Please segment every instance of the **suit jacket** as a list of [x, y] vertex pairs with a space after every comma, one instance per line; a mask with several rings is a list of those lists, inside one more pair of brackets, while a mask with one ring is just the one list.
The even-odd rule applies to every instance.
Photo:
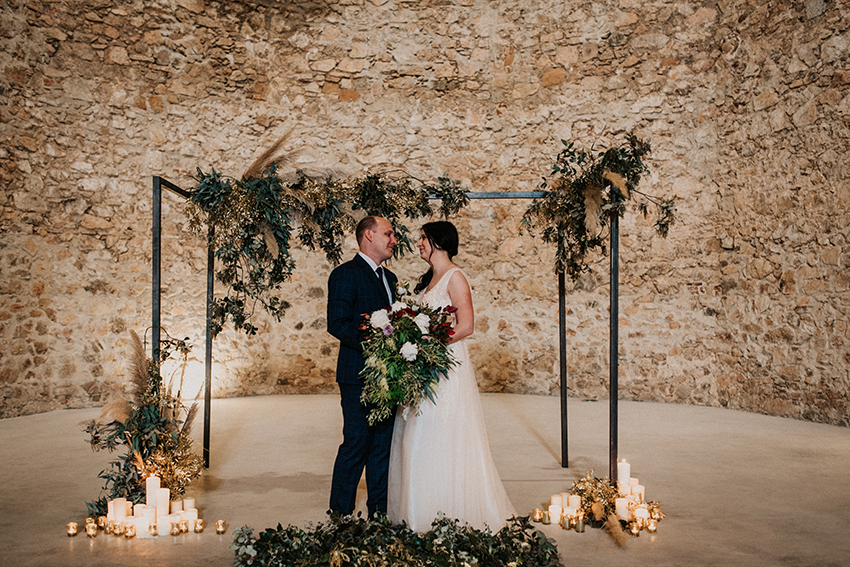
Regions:
[[[358, 254], [351, 260], [335, 268], [330, 275], [328, 283], [328, 293], [327, 316], [328, 332], [340, 341], [340, 347], [337, 365], [336, 380], [340, 383], [363, 383], [359, 375], [364, 365], [362, 350], [363, 335], [359, 329], [364, 315], [389, 306], [386, 289], [367, 262]], [[384, 272], [394, 301], [397, 277], [384, 267]]]

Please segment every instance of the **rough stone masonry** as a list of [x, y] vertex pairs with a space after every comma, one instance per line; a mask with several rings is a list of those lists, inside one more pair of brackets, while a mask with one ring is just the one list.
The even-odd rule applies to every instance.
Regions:
[[[651, 174], [640, 187], [649, 194], [678, 196], [678, 221], [667, 240], [653, 236], [652, 222], [631, 209], [621, 226], [620, 393], [627, 399], [720, 406], [836, 424], [850, 425], [850, 311], [848, 146], [850, 142], [850, 4], [836, 0], [605, 1], [479, 0], [206, 1], [5, 0], [0, 11], [0, 416], [9, 417], [60, 408], [100, 405], [125, 389], [129, 330], [142, 333], [150, 326], [151, 177], [158, 174], [188, 189], [197, 166], [238, 177], [264, 148], [289, 130], [290, 168], [349, 175], [401, 169], [429, 181], [445, 172], [477, 191], [534, 191], [565, 140], [597, 148], [633, 130], [652, 142]], [[455, 220], [462, 234], [461, 262], [473, 282], [478, 324], [470, 347], [484, 391], [553, 394], [558, 388], [557, 280], [550, 246], [519, 230], [527, 201], [476, 201]], [[294, 305], [279, 324], [259, 313], [260, 334], [250, 337], [227, 331], [215, 343], [214, 396], [332, 391], [336, 344], [325, 331], [326, 280], [331, 267], [319, 252], [296, 250], [297, 270], [280, 295]], [[197, 393], [202, 375], [206, 243], [188, 234], [180, 198], [166, 193], [163, 216], [163, 314], [166, 331], [195, 345], [185, 374], [175, 364], [168, 372], [190, 398]], [[608, 298], [607, 259], [596, 258], [594, 272], [569, 285], [567, 339], [570, 395], [607, 398]], [[423, 262], [410, 257], [392, 266], [409, 281], [423, 272]]]

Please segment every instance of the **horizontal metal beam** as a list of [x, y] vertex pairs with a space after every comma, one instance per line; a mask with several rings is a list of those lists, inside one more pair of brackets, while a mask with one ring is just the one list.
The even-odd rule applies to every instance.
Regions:
[[[545, 196], [547, 192], [536, 191], [532, 192], [466, 192], [467, 197], [471, 199], [532, 199], [541, 198]], [[433, 194], [429, 194], [428, 198], [433, 200], [440, 198]]]
[[159, 176], [154, 176], [155, 182], [158, 180], [162, 187], [164, 187], [181, 196], [186, 199], [189, 199], [194, 195], [190, 192], [185, 190], [163, 178]]

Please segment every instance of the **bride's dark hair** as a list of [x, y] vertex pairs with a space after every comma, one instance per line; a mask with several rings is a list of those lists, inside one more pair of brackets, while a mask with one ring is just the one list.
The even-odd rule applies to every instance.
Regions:
[[[424, 224], [422, 230], [425, 236], [433, 249], [439, 249], [447, 252], [449, 259], [451, 259], [457, 254], [459, 239], [457, 230], [453, 224], [447, 221], [436, 221]], [[418, 284], [414, 287], [414, 294], [428, 287], [433, 277], [433, 269], [431, 268], [419, 278]]]

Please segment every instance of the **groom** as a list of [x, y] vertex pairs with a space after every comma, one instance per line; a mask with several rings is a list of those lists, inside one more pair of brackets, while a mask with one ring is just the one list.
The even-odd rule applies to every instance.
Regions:
[[351, 260], [335, 268], [329, 277], [327, 314], [328, 332], [340, 341], [336, 378], [340, 390], [343, 419], [343, 441], [339, 448], [334, 466], [330, 499], [330, 511], [345, 514], [354, 513], [357, 487], [365, 466], [367, 489], [367, 506], [369, 517], [379, 514], [386, 515], [388, 467], [394, 417], [389, 418], [373, 426], [368, 426], [367, 417], [368, 410], [360, 401], [364, 383], [359, 374], [364, 366], [361, 343], [363, 338], [359, 329], [363, 315], [392, 305], [397, 277], [380, 265], [391, 257], [397, 242], [391, 223], [384, 218], [369, 216], [360, 221], [355, 232], [360, 252]]

